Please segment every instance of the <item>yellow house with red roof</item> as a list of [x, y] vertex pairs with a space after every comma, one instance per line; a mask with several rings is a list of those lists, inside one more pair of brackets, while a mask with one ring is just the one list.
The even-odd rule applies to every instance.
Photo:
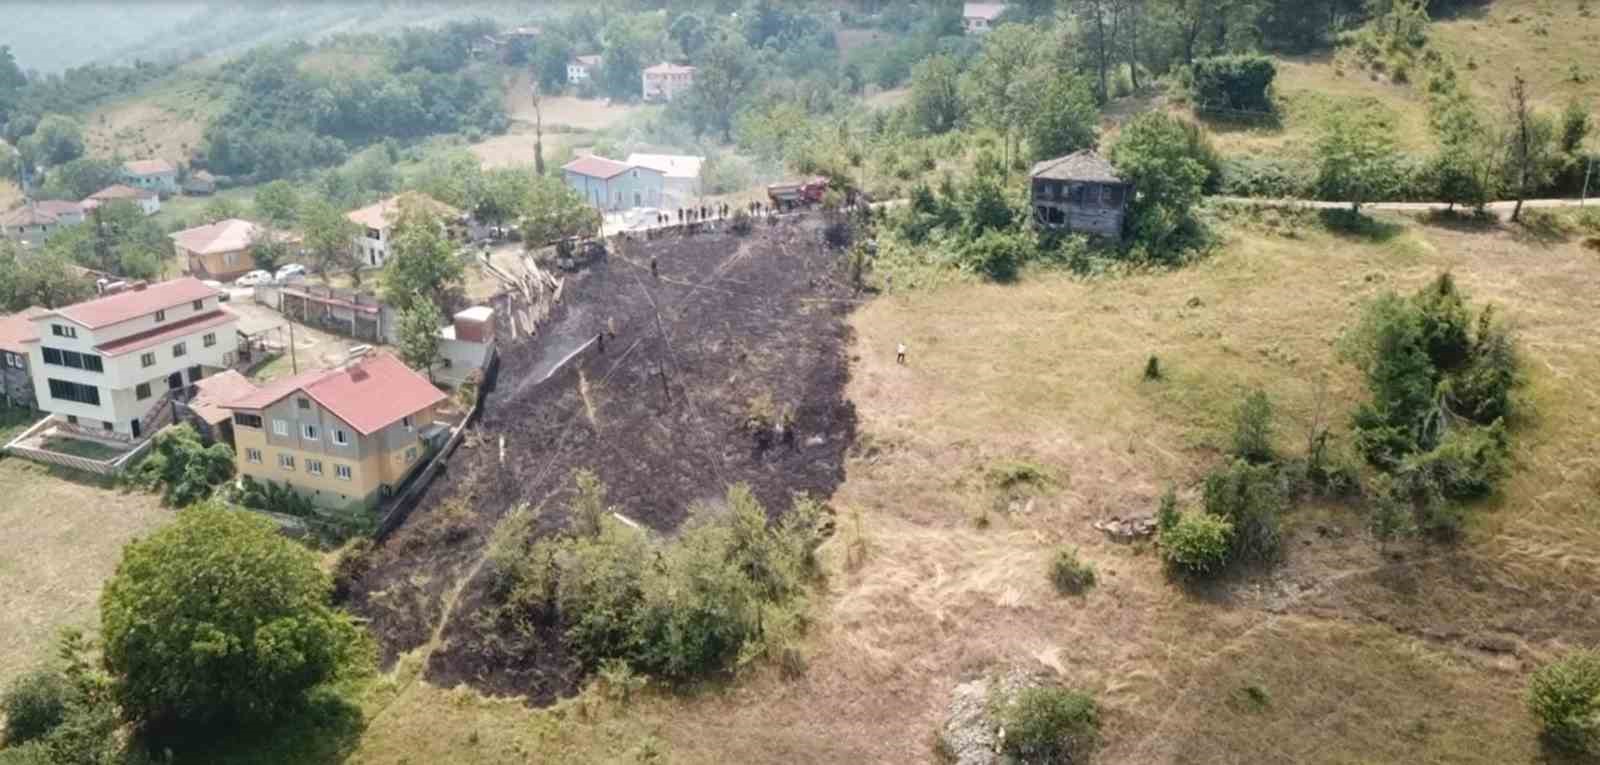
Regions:
[[222, 406], [231, 411], [238, 473], [260, 483], [285, 484], [321, 507], [332, 509], [373, 506], [383, 497], [399, 488], [428, 454], [428, 438], [437, 428], [434, 413], [447, 396], [431, 383], [387, 352], [374, 352], [336, 369], [313, 370], [274, 382]]

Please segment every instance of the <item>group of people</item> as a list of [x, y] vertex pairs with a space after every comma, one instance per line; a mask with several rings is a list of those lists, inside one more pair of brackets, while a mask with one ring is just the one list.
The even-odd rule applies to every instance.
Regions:
[[[703, 205], [698, 207], [676, 208], [676, 224], [693, 223], [729, 217], [732, 210], [731, 205], [724, 203], [714, 205]], [[674, 221], [673, 215], [663, 211], [656, 214], [656, 225], [661, 226], [671, 225]]]

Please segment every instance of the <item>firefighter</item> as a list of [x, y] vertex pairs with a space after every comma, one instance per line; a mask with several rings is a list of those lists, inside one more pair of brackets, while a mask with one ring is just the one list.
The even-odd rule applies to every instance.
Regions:
[[652, 256], [650, 260], [650, 268], [653, 278], [659, 279], [658, 263], [656, 256]]

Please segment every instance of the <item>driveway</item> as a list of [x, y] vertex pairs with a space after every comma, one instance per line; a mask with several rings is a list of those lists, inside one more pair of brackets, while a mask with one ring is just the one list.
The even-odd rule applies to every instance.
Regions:
[[[347, 358], [349, 349], [364, 343], [291, 321], [276, 311], [253, 301], [251, 290], [235, 291], [230, 291], [231, 299], [227, 305], [239, 318], [239, 331], [252, 335], [261, 334], [272, 348], [284, 348], [284, 361], [281, 365], [275, 362], [269, 365], [272, 371], [265, 377], [275, 377], [280, 365], [291, 371], [296, 367], [302, 371], [310, 368], [335, 366]], [[288, 360], [287, 349], [291, 335], [294, 343], [293, 363]], [[259, 382], [262, 375], [256, 375]]]

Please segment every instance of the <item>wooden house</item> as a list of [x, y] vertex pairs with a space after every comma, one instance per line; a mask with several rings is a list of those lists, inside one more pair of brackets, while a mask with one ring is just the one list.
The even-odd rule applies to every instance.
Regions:
[[1084, 150], [1064, 157], [1038, 162], [1031, 170], [1031, 200], [1035, 225], [1046, 228], [1064, 228], [1071, 231], [1105, 237], [1120, 241], [1128, 205], [1133, 193], [1132, 186], [1120, 178], [1112, 164], [1092, 150]]

